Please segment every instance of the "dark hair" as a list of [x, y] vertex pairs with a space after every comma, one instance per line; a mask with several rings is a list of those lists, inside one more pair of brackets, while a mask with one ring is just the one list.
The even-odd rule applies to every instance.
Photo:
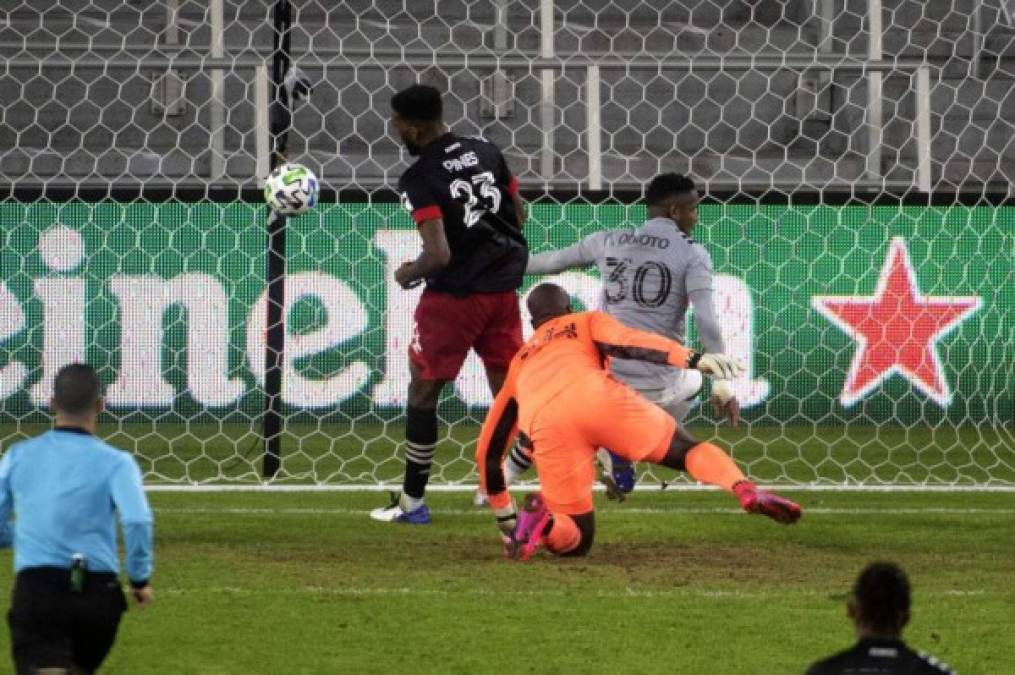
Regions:
[[853, 593], [858, 622], [877, 631], [892, 632], [900, 630], [903, 616], [908, 613], [910, 606], [910, 584], [903, 570], [894, 563], [884, 562], [876, 562], [867, 566], [858, 577], [853, 588]]
[[667, 173], [656, 176], [649, 184], [645, 196], [646, 203], [650, 206], [661, 205], [668, 198], [679, 195], [696, 192], [695, 184], [690, 178], [676, 173]]
[[96, 371], [91, 365], [74, 363], [65, 366], [60, 369], [54, 379], [52, 404], [58, 411], [73, 415], [80, 415], [91, 411], [96, 403], [102, 396], [102, 386]]
[[433, 87], [428, 85], [415, 84], [395, 94], [391, 100], [391, 108], [404, 119], [412, 121], [436, 121], [441, 119], [443, 111], [440, 91]]

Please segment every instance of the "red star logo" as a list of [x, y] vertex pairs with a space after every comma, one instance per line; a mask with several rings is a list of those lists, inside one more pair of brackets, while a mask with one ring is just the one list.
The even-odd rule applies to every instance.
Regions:
[[981, 299], [976, 296], [943, 296], [925, 297], [921, 295], [904, 239], [893, 238], [873, 296], [816, 296], [812, 298], [812, 307], [860, 344], [854, 356], [841, 395], [842, 404], [848, 407], [859, 401], [894, 373], [906, 378], [918, 389], [943, 408], [950, 403], [951, 393], [935, 343], [981, 307]]

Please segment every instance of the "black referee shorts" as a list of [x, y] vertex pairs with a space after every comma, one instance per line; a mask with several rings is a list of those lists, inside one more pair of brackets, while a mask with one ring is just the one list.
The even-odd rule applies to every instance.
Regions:
[[17, 675], [33, 675], [38, 668], [75, 668], [86, 673], [94, 672], [105, 658], [113, 645], [122, 614], [126, 608], [126, 601], [117, 576], [110, 573], [88, 573], [82, 593], [76, 593], [71, 590], [69, 569], [38, 567], [23, 570], [17, 574], [8, 619], [10, 627], [13, 658]]

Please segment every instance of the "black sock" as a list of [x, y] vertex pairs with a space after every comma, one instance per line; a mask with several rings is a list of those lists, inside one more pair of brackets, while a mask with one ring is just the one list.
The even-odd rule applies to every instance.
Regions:
[[437, 438], [437, 415], [435, 409], [426, 409], [409, 406], [406, 411], [405, 444], [405, 456], [406, 466], [403, 484], [403, 494], [416, 499], [422, 499], [426, 488], [435, 451]]

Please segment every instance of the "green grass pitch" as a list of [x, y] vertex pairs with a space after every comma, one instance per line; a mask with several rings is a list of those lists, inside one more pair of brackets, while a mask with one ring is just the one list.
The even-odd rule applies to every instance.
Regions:
[[[504, 562], [489, 511], [471, 508], [468, 492], [431, 494], [436, 523], [419, 529], [373, 523], [366, 512], [386, 500], [380, 493], [155, 492], [151, 496], [157, 519], [157, 602], [149, 611], [129, 611], [104, 672], [113, 674], [182, 673], [195, 675], [411, 672], [426, 673], [801, 673], [809, 662], [853, 642], [844, 608], [845, 594], [860, 568], [873, 559], [897, 560], [909, 571], [915, 590], [914, 618], [907, 639], [965, 673], [1009, 673], [1015, 660], [1015, 536], [1015, 493], [796, 492], [806, 511], [801, 524], [789, 528], [739, 513], [731, 497], [712, 492], [646, 490], [619, 506], [599, 497], [597, 544], [585, 560], [557, 560], [544, 554], [526, 565]], [[719, 439], [758, 480], [843, 481], [1015, 482], [1010, 430], [852, 427], [718, 429]], [[250, 423], [181, 424], [161, 419], [148, 424], [105, 424], [99, 435], [134, 454], [154, 482], [258, 480], [260, 444]], [[402, 428], [367, 422], [350, 426], [289, 424], [283, 444], [285, 482], [397, 483], [403, 466], [394, 447]], [[452, 427], [438, 457], [437, 476], [442, 482], [473, 481], [474, 424]], [[2, 446], [49, 427], [25, 422], [0, 426]], [[0, 552], [0, 587], [11, 586], [10, 552]], [[9, 655], [8, 632], [2, 630], [0, 652]]]
[[[104, 672], [112, 674], [417, 673], [800, 673], [813, 659], [849, 645], [853, 638], [844, 613], [844, 596], [861, 565], [876, 558], [903, 563], [914, 585], [914, 613], [906, 638], [964, 673], [1008, 673], [1015, 656], [1011, 631], [1015, 614], [1015, 496], [1003, 493], [794, 493], [807, 510], [801, 523], [791, 528], [737, 512], [729, 496], [712, 492], [644, 491], [620, 506], [600, 499], [597, 542], [587, 560], [559, 560], [544, 554], [525, 564], [503, 562], [490, 513], [470, 507], [468, 493], [432, 494], [435, 522], [427, 528], [372, 523], [365, 512], [384, 501], [379, 493], [152, 493], [157, 522], [156, 603], [146, 611], [129, 610]], [[0, 552], [0, 586], [11, 584], [10, 551]], [[0, 630], [0, 651], [9, 654], [8, 633]]]

